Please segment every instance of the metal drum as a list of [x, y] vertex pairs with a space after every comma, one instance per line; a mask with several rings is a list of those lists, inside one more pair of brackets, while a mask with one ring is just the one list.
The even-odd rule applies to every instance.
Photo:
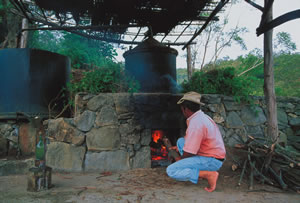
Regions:
[[62, 93], [62, 89], [66, 87], [66, 83], [69, 81], [70, 67], [70, 62], [69, 58], [58, 54], [41, 50], [29, 49], [8, 49], [0, 50], [0, 119], [13, 119], [17, 117], [17, 112], [21, 112], [31, 116], [38, 115], [42, 117], [46, 117], [50, 114], [48, 108], [49, 104], [55, 105], [56, 107], [52, 109], [52, 114], [54, 115], [62, 110], [64, 103], [64, 99], [55, 99]]
[[141, 87], [140, 92], [154, 92], [175, 93], [177, 88], [176, 77], [176, 59], [178, 52], [174, 49], [163, 45], [156, 40], [152, 38], [148, 38], [136, 47], [124, 53], [125, 63], [125, 69], [140, 82]]

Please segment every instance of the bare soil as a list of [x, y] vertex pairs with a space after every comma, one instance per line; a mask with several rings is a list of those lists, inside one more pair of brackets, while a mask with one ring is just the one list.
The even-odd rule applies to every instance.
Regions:
[[[232, 171], [231, 167], [234, 162], [233, 159], [227, 159], [222, 167], [215, 192], [210, 193], [203, 190], [207, 185], [207, 180], [202, 180], [196, 185], [189, 182], [179, 182], [171, 179], [166, 175], [165, 168], [137, 169], [124, 172], [88, 173], [53, 173], [52, 182], [55, 186], [51, 189], [38, 192], [27, 192], [27, 175], [5, 176], [0, 177], [0, 202], [58, 202], [122, 202], [126, 203], [133, 202], [153, 202], [157, 203], [172, 202], [207, 202], [220, 203], [243, 202], [281, 203], [283, 202], [300, 203], [300, 194], [292, 191], [283, 191], [275, 187], [256, 183], [254, 185], [254, 189], [250, 191], [248, 181], [246, 176], [241, 185], [237, 186], [240, 176], [241, 170]], [[228, 151], [229, 157], [234, 157]]]

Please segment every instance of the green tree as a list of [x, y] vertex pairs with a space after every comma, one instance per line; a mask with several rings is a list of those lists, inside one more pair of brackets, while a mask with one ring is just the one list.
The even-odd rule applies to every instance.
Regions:
[[57, 31], [33, 31], [29, 33], [28, 48], [32, 48], [44, 50], [58, 53], [61, 48], [62, 41], [64, 40], [63, 34]]
[[112, 61], [113, 61], [114, 57], [116, 54], [114, 47], [110, 44], [102, 41], [90, 39], [74, 34], [65, 32], [51, 31], [36, 31], [30, 34], [29, 47], [34, 48], [45, 50], [61, 54], [67, 56], [71, 59], [72, 64], [72, 68], [78, 69], [79, 68], [90, 68], [104, 66]]
[[236, 76], [235, 69], [232, 67], [228, 67], [226, 68], [210, 70], [209, 72], [199, 71], [195, 72], [190, 81], [184, 81], [182, 85], [184, 92], [194, 91], [205, 94], [221, 94], [230, 96], [234, 96], [237, 101], [243, 100], [244, 101], [250, 101], [249, 96], [253, 91], [253, 84], [249, 77], [246, 81], [245, 79]]
[[66, 33], [62, 42], [62, 47], [59, 51], [59, 53], [69, 56], [72, 60], [72, 66], [75, 68], [79, 68], [87, 64], [91, 67], [96, 66], [101, 66], [105, 65], [113, 60], [116, 55], [116, 52], [113, 46], [110, 44], [102, 41], [85, 38], [74, 34]]
[[280, 32], [276, 34], [275, 42], [274, 43], [274, 47], [276, 51], [276, 53], [281, 54], [290, 54], [294, 52], [297, 48], [295, 43], [293, 42], [290, 34], [285, 32]]
[[17, 46], [17, 34], [19, 33], [21, 26], [21, 22], [22, 18], [17, 15], [12, 13], [11, 11], [12, 7], [11, 3], [7, 0], [0, 0], [0, 48], [16, 48]]

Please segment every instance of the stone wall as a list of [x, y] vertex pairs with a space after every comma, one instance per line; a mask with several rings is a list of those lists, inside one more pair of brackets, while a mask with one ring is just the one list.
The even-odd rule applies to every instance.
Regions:
[[[144, 93], [128, 94], [124, 93], [114, 94], [109, 93], [96, 95], [92, 95], [81, 93], [76, 96], [75, 101], [75, 118], [61, 118], [44, 122], [47, 127], [47, 133], [50, 138], [50, 144], [47, 145], [47, 152], [46, 156], [47, 164], [55, 170], [80, 172], [85, 171], [98, 171], [96, 172], [126, 170], [134, 168], [146, 168], [151, 167], [151, 159], [149, 142], [151, 142], [151, 130], [162, 129], [173, 129], [183, 136], [186, 128], [185, 120], [181, 113], [179, 106], [176, 103], [182, 95], [151, 93]], [[220, 95], [203, 95], [202, 100], [206, 105], [201, 109], [206, 113], [212, 117], [219, 126], [226, 145], [232, 146], [247, 140], [249, 135], [256, 137], [265, 137], [266, 128], [265, 102], [262, 97], [254, 97], [255, 105], [251, 106], [235, 102], [233, 98]], [[286, 136], [300, 136], [300, 98], [277, 98], [278, 112], [278, 121], [281, 138], [286, 139]], [[0, 123], [0, 141], [7, 138], [11, 139], [12, 133], [14, 128], [6, 123]]]
[[151, 167], [150, 143], [151, 141], [151, 130], [160, 129], [170, 129], [174, 128], [180, 131], [185, 129], [185, 123], [179, 107], [175, 105], [180, 96], [168, 94], [108, 94], [90, 95], [82, 93], [76, 96], [75, 117], [71, 119], [61, 118], [48, 121], [48, 135], [52, 140], [48, 147], [46, 158], [48, 165], [55, 169], [69, 171], [111, 171], [126, 170], [134, 168], [147, 168]]

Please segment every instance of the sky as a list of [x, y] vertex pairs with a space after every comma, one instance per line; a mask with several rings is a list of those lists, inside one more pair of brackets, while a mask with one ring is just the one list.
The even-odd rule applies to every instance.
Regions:
[[[234, 5], [230, 8], [230, 7], [225, 8], [225, 12], [218, 15], [222, 20], [222, 16], [229, 12], [229, 22], [226, 28], [233, 28], [237, 25], [240, 27], [246, 27], [248, 30], [248, 32], [241, 36], [244, 40], [247, 47], [246, 51], [241, 50], [239, 46], [234, 45], [230, 47], [225, 49], [220, 56], [220, 58], [227, 57], [234, 59], [241, 55], [245, 55], [250, 51], [256, 48], [263, 49], [263, 35], [256, 37], [256, 29], [259, 25], [261, 17], [262, 12], [243, 1], [242, 2]], [[290, 34], [292, 41], [296, 43], [297, 47], [297, 52], [300, 52], [300, 18], [294, 20], [286, 22], [286, 23], [274, 28], [273, 33], [273, 39], [278, 32], [286, 32]], [[273, 17], [274, 19], [279, 16], [288, 12], [300, 9], [300, 0], [275, 0], [273, 6]], [[186, 68], [186, 50], [182, 50], [182, 46], [175, 46], [171, 48], [176, 49], [179, 53], [177, 57], [177, 68]], [[124, 61], [123, 54], [126, 50], [117, 49], [118, 56], [116, 57], [117, 61]], [[264, 5], [264, 0], [256, 0], [256, 3], [262, 6]], [[211, 58], [212, 52], [210, 51], [207, 58]], [[186, 41], [190, 40], [188, 37]]]

